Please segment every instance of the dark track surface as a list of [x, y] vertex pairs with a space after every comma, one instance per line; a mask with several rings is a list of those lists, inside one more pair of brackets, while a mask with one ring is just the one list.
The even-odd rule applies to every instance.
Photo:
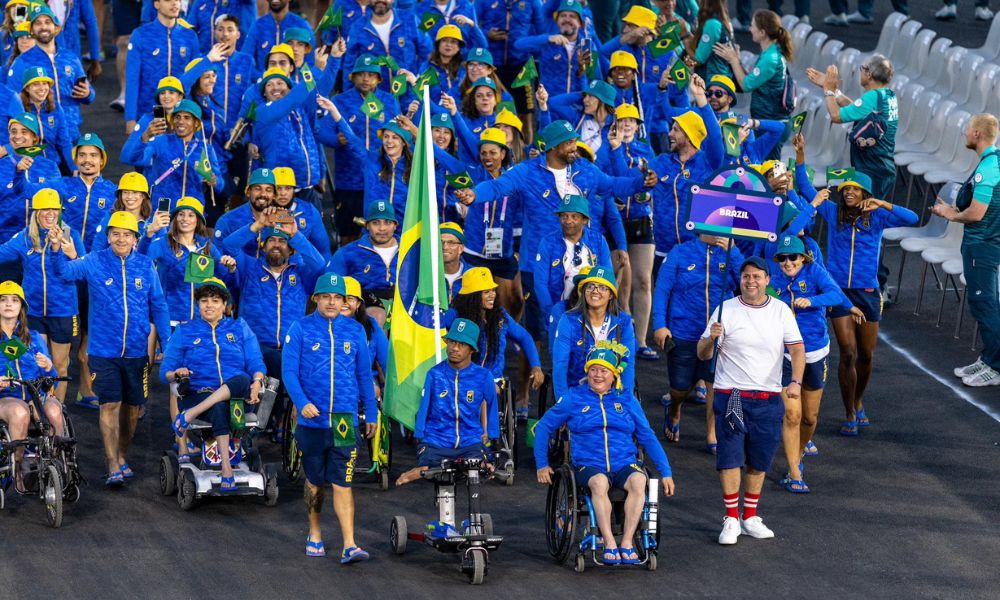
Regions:
[[[371, 563], [341, 568], [334, 558], [308, 559], [303, 554], [307, 528], [300, 486], [282, 480], [279, 504], [274, 509], [246, 500], [205, 501], [187, 514], [158, 492], [157, 461], [169, 441], [165, 386], [154, 384], [150, 414], [140, 426], [130, 463], [139, 477], [122, 491], [104, 491], [101, 478], [104, 468], [95, 412], [71, 407], [81, 445], [83, 473], [91, 481], [79, 503], [68, 506], [61, 530], [47, 528], [42, 505], [35, 498], [10, 498], [0, 518], [3, 551], [0, 566], [0, 596], [7, 598], [189, 598], [210, 596], [228, 598], [378, 597], [446, 598], [471, 593], [479, 597], [579, 598], [583, 597], [872, 598], [996, 598], [999, 581], [995, 557], [1000, 555], [996, 482], [1000, 480], [1000, 423], [966, 401], [970, 399], [1000, 414], [1000, 391], [962, 389], [963, 397], [931, 377], [882, 340], [866, 405], [874, 425], [855, 440], [836, 435], [842, 416], [834, 359], [815, 440], [822, 455], [807, 460], [806, 477], [813, 493], [793, 496], [776, 486], [786, 466], [777, 458], [762, 497], [761, 514], [778, 535], [773, 541], [744, 538], [733, 548], [716, 545], [723, 509], [712, 457], [704, 452], [703, 412], [692, 403], [685, 406], [681, 444], [667, 446], [679, 494], [661, 505], [662, 547], [658, 572], [591, 569], [581, 576], [548, 560], [542, 524], [544, 488], [534, 483], [533, 463], [524, 451], [515, 487], [487, 485], [484, 503], [505, 543], [494, 556], [485, 587], [468, 589], [453, 557], [416, 547], [403, 558], [391, 556], [386, 533], [393, 514], [405, 514], [412, 528], [435, 515], [431, 485], [416, 484], [384, 493], [364, 482], [356, 486], [358, 541], [373, 554]], [[934, 328], [938, 296], [930, 283], [922, 316], [911, 316], [919, 272], [912, 266], [905, 277], [902, 304], [886, 312], [883, 329], [894, 343], [941, 378], [962, 388], [949, 371], [976, 358], [970, 347], [971, 323], [966, 319], [961, 340], [952, 339], [956, 301], [949, 296], [943, 328]], [[123, 139], [120, 115], [105, 108], [114, 93], [112, 62], [99, 83], [98, 103], [86, 115], [116, 156]], [[639, 363], [639, 384], [655, 428], [661, 426], [662, 412], [656, 400], [666, 387], [666, 363]], [[975, 47], [985, 39], [986, 26], [966, 20], [940, 30]], [[863, 50], [874, 47], [878, 26], [831, 30]], [[328, 551], [339, 552], [339, 535], [329, 500], [324, 510]], [[393, 475], [414, 463], [412, 449], [397, 444]], [[930, 25], [936, 2], [916, 3], [914, 15]], [[826, 4], [813, 7], [813, 22], [821, 22]], [[899, 256], [891, 249], [886, 263], [895, 268]], [[265, 442], [266, 454], [277, 461], [273, 446]], [[121, 169], [109, 168], [108, 175], [117, 179]]]

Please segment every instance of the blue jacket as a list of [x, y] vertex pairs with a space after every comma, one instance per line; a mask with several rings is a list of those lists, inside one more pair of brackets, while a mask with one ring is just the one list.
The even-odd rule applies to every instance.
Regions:
[[[537, 296], [543, 314], [548, 314], [554, 303], [561, 300], [565, 287], [566, 266], [564, 262], [566, 251], [566, 242], [561, 229], [549, 232], [539, 247], [535, 259], [535, 264], [532, 269], [534, 273], [534, 291]], [[580, 241], [581, 247], [580, 257], [582, 261], [578, 267], [586, 266], [611, 265], [610, 249], [604, 237], [597, 229], [585, 227]]]
[[111, 248], [70, 261], [63, 253], [53, 253], [56, 276], [68, 281], [87, 281], [89, 292], [89, 353], [93, 356], [109, 358], [138, 358], [147, 356], [151, 321], [155, 324], [161, 341], [166, 340], [170, 331], [169, 315], [162, 289], [151, 260], [147, 257], [134, 251], [124, 258], [116, 256]]
[[[394, 117], [401, 113], [399, 104], [393, 94], [381, 89], [376, 89], [375, 94], [384, 105], [382, 113], [376, 118], [367, 117], [361, 110], [364, 96], [349, 84], [343, 92], [332, 98], [343, 120], [363, 143], [366, 152], [381, 149], [381, 142], [377, 134], [378, 129]], [[331, 118], [325, 117], [317, 120], [317, 134], [319, 141], [333, 148], [335, 160], [334, 182], [337, 190], [363, 190], [365, 186], [365, 158], [358, 158], [355, 149], [350, 142], [340, 143], [336, 135], [339, 131]], [[333, 138], [322, 136], [325, 129]]]
[[236, 45], [238, 50], [242, 49], [249, 32], [257, 17], [257, 8], [255, 0], [192, 0], [188, 8], [185, 20], [189, 22], [197, 32], [199, 41], [199, 48], [201, 52], [207, 54], [210, 50], [214, 42], [214, 30], [216, 18], [224, 14], [233, 14], [239, 18], [241, 35]]
[[96, 96], [95, 88], [91, 84], [89, 96], [81, 99], [72, 98], [72, 91], [77, 79], [87, 75], [77, 54], [67, 50], [59, 48], [57, 43], [57, 51], [54, 58], [37, 46], [20, 55], [12, 64], [8, 72], [8, 86], [18, 94], [21, 90], [24, 69], [35, 67], [44, 67], [52, 73], [55, 81], [52, 91], [55, 95], [56, 103], [65, 111], [70, 139], [75, 141], [79, 136], [79, 130], [82, 119], [79, 105], [92, 103]]
[[[104, 216], [96, 228], [91, 243], [93, 252], [104, 250], [109, 247], [107, 236], [108, 225], [112, 212], [108, 211]], [[166, 228], [162, 229], [151, 238], [146, 235], [146, 230], [150, 220], [138, 220], [138, 249], [143, 253], [152, 241], [151, 240], [165, 235], [168, 230]]]
[[66, 195], [63, 207], [63, 219], [75, 232], [79, 232], [80, 236], [84, 243], [86, 252], [89, 252], [93, 244], [97, 227], [110, 213], [116, 198], [117, 184], [100, 176], [89, 187], [79, 176], [62, 179]]
[[188, 63], [199, 55], [199, 40], [194, 30], [180, 23], [168, 28], [161, 24], [157, 18], [135, 29], [130, 39], [126, 67], [126, 78], [129, 83], [125, 91], [125, 121], [137, 120], [143, 115], [151, 112], [153, 106], [156, 102], [155, 97], [158, 83], [163, 77], [170, 76], [180, 77]]
[[516, 47], [515, 41], [529, 35], [546, 32], [541, 1], [537, 0], [476, 0], [475, 5], [480, 29], [487, 35], [491, 29], [507, 30], [508, 34], [505, 40], [489, 41], [489, 49], [497, 66], [516, 65], [524, 63], [529, 55]]
[[[755, 131], [751, 129], [749, 137], [741, 144], [740, 155], [735, 157], [726, 154], [726, 159], [729, 164], [738, 164], [748, 167], [761, 164], [766, 161], [772, 149], [779, 144], [785, 130], [785, 123], [781, 121], [764, 119], [760, 119], [760, 127]], [[716, 114], [720, 121], [735, 114], [730, 112]]]
[[739, 270], [744, 258], [735, 246], [727, 252], [718, 246], [709, 245], [697, 238], [683, 242], [673, 248], [660, 268], [654, 288], [651, 322], [653, 330], [669, 326], [673, 338], [688, 341], [697, 341], [701, 337], [712, 313], [720, 302], [732, 296], [732, 292], [739, 289]]
[[[41, 250], [34, 249], [28, 230], [24, 229], [0, 247], [0, 263], [16, 260], [20, 260], [24, 273], [22, 283], [28, 305], [28, 315], [36, 317], [69, 317], [79, 313], [76, 285], [68, 283], [56, 276], [52, 258], [54, 251], [50, 251], [47, 238], [48, 230], [39, 229], [39, 239], [42, 246]], [[72, 240], [79, 256], [85, 254], [83, 243], [79, 235], [75, 231], [71, 231]]]
[[[575, 310], [570, 310], [564, 314], [559, 321], [551, 351], [553, 364], [555, 397], [563, 397], [569, 388], [576, 387], [585, 375], [584, 367], [587, 355], [599, 345], [589, 325], [585, 326], [583, 313]], [[634, 387], [634, 360], [636, 349], [636, 342], [632, 318], [626, 312], [621, 312], [616, 316], [609, 313], [610, 327], [607, 341], [614, 344], [622, 362], [621, 384], [626, 395], [632, 398]]]
[[612, 473], [630, 465], [638, 464], [637, 447], [633, 437], [637, 440], [656, 467], [661, 477], [673, 477], [666, 454], [649, 424], [640, 404], [630, 395], [612, 389], [608, 394], [598, 394], [587, 385], [579, 385], [560, 397], [555, 405], [545, 412], [535, 428], [536, 443], [534, 449], [536, 468], [549, 467], [546, 443], [536, 440], [546, 440], [563, 425], [567, 426], [573, 441], [570, 446], [571, 462], [575, 467], [589, 467]]
[[26, 109], [18, 97], [8, 111], [13, 114], [23, 111], [33, 115], [37, 118], [40, 132], [39, 143], [47, 146], [41, 154], [56, 163], [61, 164], [68, 169], [75, 169], [72, 157], [73, 144], [76, 140], [70, 138], [68, 118], [62, 108], [57, 103], [52, 111], [47, 110], [43, 102], [41, 109], [30, 102]]
[[[180, 198], [187, 196], [193, 197], [206, 204], [203, 189], [203, 181], [195, 168], [201, 158], [203, 150], [207, 149], [207, 156], [216, 179], [214, 189], [219, 194], [223, 191], [224, 179], [219, 169], [220, 163], [210, 143], [206, 145], [199, 131], [189, 143], [174, 134], [158, 135], [145, 146], [141, 163], [144, 168], [151, 187], [150, 196], [154, 199], [165, 197], [170, 198], [172, 207]], [[164, 176], [170, 170], [170, 174], [157, 184], [157, 180]], [[173, 168], [176, 160], [181, 160], [178, 167]]]
[[[0, 373], [6, 374], [9, 368], [19, 379], [33, 379], [43, 376], [57, 376], [54, 366], [47, 371], [43, 371], [36, 363], [35, 354], [40, 353], [51, 359], [46, 342], [38, 332], [31, 330], [30, 335], [30, 342], [27, 346], [29, 350], [17, 360], [11, 360], [0, 352]], [[0, 389], [0, 398], [19, 398], [27, 402], [29, 398], [26, 389], [20, 386]], [[4, 333], [0, 331], [0, 343], [5, 343], [11, 339]]]
[[390, 288], [395, 285], [398, 254], [398, 245], [397, 251], [387, 266], [381, 257], [375, 250], [368, 233], [365, 231], [360, 238], [338, 249], [330, 261], [328, 266], [330, 271], [354, 278], [358, 280], [363, 290], [369, 290]]
[[213, 93], [213, 97], [221, 108], [223, 118], [230, 129], [238, 119], [241, 103], [244, 95], [248, 89], [255, 85], [258, 73], [252, 56], [244, 52], [237, 51], [225, 60], [213, 64], [217, 67], [218, 78]]
[[372, 363], [372, 378], [375, 380], [387, 373], [387, 369], [389, 346], [389, 342], [386, 334], [375, 318], [365, 315], [371, 328], [371, 334], [368, 338], [368, 348]]
[[[264, 71], [267, 66], [267, 58], [271, 47], [280, 43], [284, 32], [291, 28], [303, 28], [311, 32], [313, 28], [303, 17], [289, 11], [280, 23], [276, 21], [272, 13], [268, 12], [255, 21], [246, 36], [242, 51], [252, 55], [259, 71]], [[315, 43], [311, 44], [315, 49]], [[311, 34], [310, 39], [314, 42]]]
[[[473, 255], [485, 257], [486, 243], [486, 229], [491, 228], [503, 228], [503, 234], [500, 257], [507, 258], [514, 256], [514, 226], [515, 216], [521, 212], [521, 198], [519, 194], [506, 194], [491, 202], [477, 203], [474, 207], [470, 207], [465, 219], [464, 230], [466, 241], [465, 245], [466, 251]], [[478, 163], [467, 171], [474, 182], [480, 182], [492, 180], [492, 175]]]
[[647, 45], [637, 46], [630, 44], [623, 44], [620, 36], [616, 36], [602, 45], [600, 49], [601, 57], [610, 64], [611, 55], [617, 51], [626, 51], [635, 58], [639, 68], [638, 73], [639, 84], [658, 84], [664, 71], [668, 71], [676, 59], [676, 55], [672, 50], [657, 57], [652, 56]]
[[828, 201], [818, 207], [819, 214], [826, 220], [829, 227], [828, 236], [826, 265], [835, 282], [843, 289], [859, 288], [872, 289], [879, 289], [877, 275], [882, 235], [885, 228], [914, 225], [919, 219], [918, 215], [907, 208], [897, 205], [891, 211], [881, 208], [875, 210], [849, 224], [839, 224], [836, 204]]
[[[479, 350], [473, 354], [473, 362], [487, 369], [492, 373], [494, 380], [498, 380], [504, 377], [506, 348], [508, 339], [514, 342], [524, 354], [530, 367], [541, 367], [540, 359], [533, 339], [527, 331], [521, 325], [517, 323], [505, 309], [501, 308], [503, 315], [499, 335], [497, 354], [491, 355], [488, 350], [488, 344], [484, 323], [479, 323], [481, 331], [478, 343]], [[451, 307], [442, 319], [442, 327], [449, 328], [458, 315], [455, 309]]]
[[[168, 304], [171, 321], [184, 322], [195, 320], [198, 315], [197, 304], [194, 299], [195, 283], [189, 283], [184, 281], [190, 250], [180, 245], [175, 253], [171, 248], [168, 235], [155, 237], [143, 252], [154, 262]], [[215, 261], [214, 276], [225, 281], [230, 285], [235, 283], [228, 269], [219, 263], [222, 253], [214, 245], [210, 247], [210, 255]], [[197, 238], [195, 242], [199, 249], [204, 248], [207, 238]]]
[[[580, 36], [577, 41], [577, 48], [569, 55], [566, 47], [550, 42], [548, 32], [537, 35], [516, 38], [513, 44], [515, 49], [526, 56], [531, 55], [535, 57], [539, 75], [538, 83], [544, 85], [549, 94], [558, 94], [583, 91], [590, 81], [580, 64], [578, 51], [591, 41]], [[602, 80], [600, 64], [596, 64], [594, 80]], [[599, 62], [599, 54], [595, 48], [592, 53], [592, 60]]]
[[[608, 151], [611, 167], [611, 172], [617, 175], [622, 175], [639, 168], [639, 158], [645, 159], [650, 164], [655, 157], [655, 152], [648, 143], [636, 140], [632, 142], [623, 142], [617, 149]], [[623, 221], [644, 218], [652, 215], [651, 194], [647, 192], [641, 192], [615, 200]]]
[[[214, 236], [217, 242], [221, 243], [233, 233], [239, 229], [250, 226], [255, 221], [249, 201], [248, 201], [222, 214], [217, 221], [214, 230]], [[249, 239], [240, 250], [244, 253], [256, 258], [261, 255], [261, 245], [263, 241], [258, 234]], [[235, 253], [237, 249], [229, 246], [225, 250]]]
[[[347, 35], [347, 51], [343, 58], [344, 74], [343, 89], [350, 89], [349, 70], [359, 56], [366, 54], [377, 56], [392, 56], [401, 68], [416, 72], [420, 65], [431, 53], [433, 49], [432, 39], [417, 27], [417, 17], [411, 12], [398, 9], [394, 10], [394, 18], [390, 29], [388, 46], [384, 45], [381, 39], [371, 23], [370, 17], [355, 21]], [[397, 74], [389, 69], [388, 77], [383, 78], [380, 88], [388, 90], [390, 80]]]
[[460, 370], [455, 369], [445, 360], [430, 369], [427, 373], [415, 422], [414, 437], [432, 447], [445, 448], [459, 448], [481, 443], [483, 431], [481, 419], [482, 403], [486, 404], [488, 438], [494, 439], [499, 437], [499, 419], [496, 389], [492, 373], [479, 365], [471, 364]]
[[257, 373], [267, 373], [256, 336], [242, 318], [223, 318], [214, 326], [199, 316], [178, 326], [167, 345], [159, 371], [161, 380], [166, 383], [166, 374], [184, 366], [191, 371], [190, 384], [192, 391], [204, 388], [217, 389], [233, 376], [242, 375], [250, 377]]
[[[479, 203], [492, 201], [505, 195], [520, 194], [523, 214], [531, 217], [524, 219], [520, 252], [520, 267], [522, 271], [531, 271], [539, 243], [548, 232], [561, 229], [555, 211], [561, 198], [557, 190], [554, 175], [547, 167], [544, 154], [520, 163], [495, 180], [481, 181], [475, 188], [475, 203], [470, 209], [471, 214]], [[629, 177], [610, 177], [587, 160], [578, 160], [568, 167], [569, 178], [586, 198], [593, 193], [618, 197], [627, 196], [643, 190], [643, 177], [638, 172]]]
[[[777, 294], [779, 299], [789, 305], [796, 319], [807, 353], [828, 347], [830, 342], [827, 323], [827, 308], [836, 306], [851, 309], [851, 303], [822, 264], [815, 263], [806, 263], [795, 277], [789, 278], [782, 270], [778, 264], [773, 262], [768, 263], [771, 274], [771, 285]], [[812, 305], [808, 308], [798, 308], [793, 303], [800, 298], [808, 298]]]
[[277, 279], [266, 267], [266, 258], [262, 255], [256, 258], [241, 251], [245, 244], [256, 236], [246, 225], [224, 239], [223, 247], [237, 259], [240, 296], [240, 314], [248, 323], [262, 345], [271, 348], [280, 348], [281, 342], [292, 323], [305, 315], [307, 302], [312, 293], [316, 279], [325, 264], [322, 257], [305, 237], [297, 234], [289, 242], [295, 253], [290, 257], [288, 265]]
[[251, 140], [259, 147], [261, 156], [260, 165], [272, 169], [279, 166], [291, 167], [294, 171], [297, 187], [304, 188], [318, 184], [323, 174], [321, 164], [325, 164], [325, 158], [321, 156], [308, 113], [313, 111], [305, 102], [311, 95], [304, 84], [298, 84], [293, 86], [290, 92], [282, 99], [264, 104], [268, 110], [258, 107]]
[[289, 214], [296, 219], [299, 233], [304, 235], [316, 249], [327, 262], [332, 256], [330, 239], [320, 212], [312, 203], [294, 200], [289, 207]]
[[31, 167], [23, 172], [17, 171], [16, 166], [20, 158], [9, 145], [6, 146], [7, 156], [0, 160], [0, 206], [4, 206], [0, 213], [0, 240], [8, 240], [17, 232], [27, 227], [30, 214], [30, 200], [39, 189], [52, 188], [60, 192], [61, 197], [65, 197], [65, 191], [57, 164], [43, 156], [36, 156]]
[[60, 25], [60, 34], [67, 32], [73, 33], [57, 36], [57, 43], [65, 50], [82, 57], [84, 53], [81, 47], [79, 33], [81, 22], [84, 26], [88, 44], [87, 49], [89, 56], [92, 60], [99, 60], [101, 56], [101, 36], [92, 2], [85, 0], [67, 0], [65, 14]]
[[469, 18], [473, 23], [477, 22], [476, 8], [471, 0], [458, 0], [446, 3], [444, 12], [433, 0], [422, 0], [413, 7], [412, 14], [419, 19], [426, 13], [438, 14], [442, 17], [426, 33], [431, 40], [435, 40], [437, 34], [442, 27], [449, 24], [457, 26], [462, 33], [465, 43], [464, 48], [486, 47], [487, 41], [483, 32], [477, 26], [462, 25], [455, 22], [454, 18], [459, 15]]
[[[317, 428], [335, 428], [331, 413], [351, 413], [354, 417], [353, 425], [357, 426], [357, 416], [362, 404], [366, 423], [376, 423], [378, 408], [374, 393], [371, 368], [372, 362], [363, 326], [352, 318], [341, 316], [330, 319], [315, 312], [296, 321], [288, 330], [282, 352], [282, 378], [289, 395], [298, 409], [298, 426]], [[320, 412], [318, 416], [306, 420], [302, 415], [302, 409], [311, 402]]]

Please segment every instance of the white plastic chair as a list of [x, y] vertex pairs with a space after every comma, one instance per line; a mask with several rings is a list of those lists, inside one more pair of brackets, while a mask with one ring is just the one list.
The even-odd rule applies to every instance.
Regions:
[[944, 131], [944, 137], [938, 151], [928, 157], [914, 161], [906, 166], [908, 172], [915, 176], [922, 176], [932, 171], [938, 170], [942, 165], [951, 165], [956, 159], [960, 148], [964, 149], [964, 128], [971, 116], [968, 112], [961, 110], [955, 110], [948, 116]]
[[921, 77], [917, 82], [947, 98], [952, 92], [955, 86], [955, 81], [961, 68], [961, 62], [964, 57], [969, 54], [969, 50], [963, 47], [952, 45], [945, 51], [943, 61], [936, 74], [929, 69], [926, 77]]
[[904, 140], [897, 140], [895, 159], [897, 166], [904, 167], [913, 162], [919, 160], [936, 151], [940, 147], [944, 134], [946, 120], [957, 107], [956, 103], [950, 100], [943, 99], [936, 102], [930, 109], [926, 131], [922, 139], [918, 142], [910, 143]]
[[860, 52], [852, 48], [848, 48], [841, 52], [837, 57], [836, 63], [842, 84], [842, 91], [849, 97], [853, 99], [859, 98], [862, 92], [860, 84], [858, 69], [862, 63], [862, 57]]
[[933, 42], [937, 36], [936, 32], [930, 29], [924, 29], [918, 33], [910, 48], [908, 56], [905, 59], [906, 62], [896, 67], [896, 74], [901, 72], [911, 79], [918, 79], [922, 74], [928, 62], [931, 47]]
[[958, 300], [961, 307], [964, 291], [960, 292], [958, 286], [958, 282], [964, 271], [964, 262], [960, 255], [958, 258], [954, 258], [944, 261], [941, 265], [942, 272], [944, 276], [938, 313], [936, 323], [936, 327], [940, 327], [949, 283], [952, 285], [954, 290], [958, 296]]
[[[922, 227], [890, 228], [883, 233], [883, 239], [889, 240], [898, 239], [901, 253], [899, 265], [896, 271], [897, 275], [895, 300], [897, 304], [901, 293], [901, 285], [906, 259], [909, 253], [921, 252], [944, 239], [952, 223], [940, 217], [933, 215], [927, 224]], [[940, 197], [946, 202], [953, 205], [956, 199], [959, 185], [955, 184], [942, 190]]]
[[807, 37], [812, 30], [811, 25], [799, 22], [789, 31], [792, 39], [793, 48], [801, 48]]
[[893, 12], [886, 18], [881, 31], [874, 51], [870, 53], [866, 53], [866, 57], [876, 53], [886, 56], [890, 56], [893, 46], [904, 23], [906, 23], [909, 17], [897, 12]]
[[922, 300], [925, 288], [927, 269], [931, 268], [937, 282], [942, 285], [935, 266], [947, 261], [961, 256], [959, 250], [964, 231], [964, 227], [961, 223], [949, 222], [945, 236], [940, 239], [936, 239], [921, 252], [921, 258], [924, 262], [916, 305], [913, 314], [918, 316], [922, 305]]
[[986, 108], [990, 95], [994, 93], [1000, 93], [996, 88], [997, 82], [1000, 78], [1000, 65], [993, 63], [985, 63], [979, 66], [972, 86], [970, 96], [968, 101], [962, 108], [973, 114], [977, 114], [983, 112]]
[[984, 45], [971, 51], [988, 60], [994, 60], [1000, 57], [1000, 14], [994, 18], [988, 33]]
[[958, 74], [953, 74], [954, 80], [954, 86], [948, 98], [953, 100], [960, 106], [966, 104], [969, 100], [974, 81], [980, 67], [984, 61], [983, 57], [975, 54], [966, 54], [960, 61]]
[[781, 17], [782, 26], [787, 30], [791, 31], [794, 26], [799, 22], [799, 17], [792, 14], [787, 14]]
[[923, 86], [913, 83], [909, 83], [902, 88], [896, 91], [900, 115], [906, 116], [898, 122], [896, 137], [896, 147], [899, 148], [902, 143], [911, 143], [915, 140], [920, 141], [926, 133], [931, 105], [939, 99], [940, 95], [927, 92]]
[[902, 70], [910, 57], [910, 53], [917, 35], [923, 27], [922, 23], [918, 21], [912, 20], [906, 22], [901, 28], [897, 36], [890, 54], [887, 56], [891, 62], [898, 70]]
[[814, 31], [806, 40], [804, 44], [796, 47], [796, 59], [794, 64], [795, 68], [793, 74], [800, 81], [805, 80], [805, 68], [810, 67], [815, 68], [822, 48], [828, 38], [827, 34], [819, 31]]
[[951, 39], [942, 37], [938, 37], [934, 41], [929, 50], [926, 64], [919, 77], [915, 82], [929, 89], [934, 89], [937, 84], [943, 77], [949, 50], [953, 49], [953, 43]]

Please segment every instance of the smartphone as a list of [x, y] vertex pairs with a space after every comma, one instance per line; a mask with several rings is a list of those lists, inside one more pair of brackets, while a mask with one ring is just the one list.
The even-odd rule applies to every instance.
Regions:
[[166, 114], [164, 106], [158, 104], [153, 106], [153, 115], [154, 119], [166, 119]]
[[275, 213], [275, 219], [277, 223], [284, 224], [293, 222], [293, 220], [290, 216], [287, 208], [279, 208]]
[[18, 23], [26, 21], [28, 17], [28, 11], [29, 7], [24, 5], [16, 5], [14, 13], [14, 22]]
[[618, 123], [616, 118], [612, 123], [609, 128], [609, 136], [613, 136], [617, 135], [617, 127]]
[[78, 86], [81, 85], [87, 81], [87, 77], [85, 74], [84, 76], [78, 77], [75, 81], [74, 86]]
[[171, 200], [167, 197], [162, 197], [158, 199], [157, 212], [165, 212], [169, 213]]

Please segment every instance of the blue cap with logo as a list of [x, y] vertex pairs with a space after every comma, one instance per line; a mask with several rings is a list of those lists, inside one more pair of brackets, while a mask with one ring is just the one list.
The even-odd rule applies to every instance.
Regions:
[[470, 320], [462, 318], [458, 318], [452, 324], [448, 331], [443, 337], [447, 340], [455, 341], [469, 345], [474, 351], [478, 351], [478, 342], [480, 335], [480, 329], [478, 325]]
[[315, 295], [327, 293], [336, 294], [346, 297], [347, 295], [345, 278], [337, 273], [327, 272], [322, 275], [318, 278], [313, 292]]
[[378, 200], [371, 203], [366, 210], [366, 221], [372, 221], [381, 219], [391, 221], [398, 223], [394, 207], [388, 200]]

